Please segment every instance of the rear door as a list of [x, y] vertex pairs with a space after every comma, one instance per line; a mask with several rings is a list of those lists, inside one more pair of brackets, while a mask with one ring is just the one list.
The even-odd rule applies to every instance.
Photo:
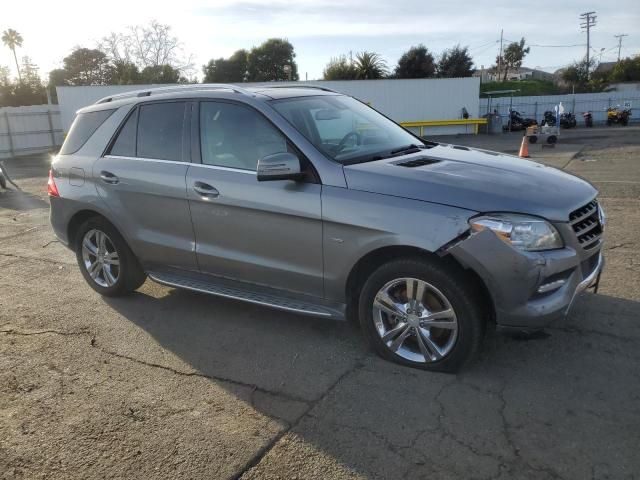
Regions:
[[202, 101], [194, 111], [194, 152], [196, 159], [190, 166], [187, 176], [187, 190], [195, 232], [198, 263], [203, 272], [234, 279], [317, 296], [323, 296], [321, 185], [311, 177], [306, 181], [257, 181], [256, 167], [259, 157], [289, 150], [293, 148], [284, 135], [259, 112], [248, 106], [224, 101]]
[[184, 269], [197, 270], [194, 248], [194, 236], [185, 188], [185, 179], [188, 168], [189, 150], [188, 130], [184, 126], [190, 116], [191, 104], [182, 100], [139, 104], [127, 117], [105, 155], [94, 164], [93, 172], [99, 194], [105, 201], [133, 250], [146, 268], [151, 269], [168, 266]]

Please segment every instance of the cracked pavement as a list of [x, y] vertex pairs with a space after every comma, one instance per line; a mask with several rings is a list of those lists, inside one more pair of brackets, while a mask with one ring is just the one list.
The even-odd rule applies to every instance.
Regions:
[[[529, 340], [501, 336], [489, 329], [480, 358], [457, 375], [427, 373], [387, 363], [368, 351], [356, 326], [299, 316], [162, 286], [149, 281], [132, 297], [102, 299], [83, 282], [72, 253], [56, 242], [48, 225], [48, 204], [45, 190], [47, 166], [36, 158], [7, 162], [14, 179], [24, 192], [0, 192], [0, 479], [58, 478], [63, 479], [131, 478], [327, 479], [368, 478], [411, 479], [632, 479], [640, 477], [640, 175], [640, 127], [572, 131], [562, 136], [563, 150], [530, 152], [537, 159], [586, 177], [598, 186], [608, 218], [606, 252], [607, 265], [598, 294], [585, 294], [578, 299], [569, 317]], [[450, 138], [446, 141], [512, 151], [515, 136]]]

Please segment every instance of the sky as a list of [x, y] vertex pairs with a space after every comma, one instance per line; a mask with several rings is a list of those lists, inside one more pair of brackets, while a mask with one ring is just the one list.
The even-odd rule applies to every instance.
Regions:
[[[153, 20], [170, 25], [182, 44], [185, 56], [192, 55], [197, 74], [201, 76], [201, 65], [212, 58], [227, 57], [239, 48], [250, 48], [271, 37], [285, 37], [294, 45], [300, 80], [321, 78], [323, 69], [331, 57], [365, 50], [378, 52], [392, 68], [403, 52], [413, 45], [423, 44], [436, 54], [457, 44], [468, 46], [477, 68], [492, 66], [499, 49], [500, 32], [503, 28], [505, 42], [519, 40], [523, 35], [532, 50], [523, 62], [525, 66], [553, 71], [585, 56], [586, 35], [580, 31], [579, 13], [596, 11], [598, 21], [591, 34], [592, 55], [603, 61], [615, 61], [617, 57], [617, 40], [614, 35], [624, 33], [622, 57], [640, 53], [640, 0], [528, 2], [508, 0], [486, 2], [474, 0], [399, 0], [391, 1], [361, 0], [186, 0], [162, 1], [110, 0], [104, 3], [90, 0], [20, 1], [3, 0], [0, 10], [0, 32], [12, 27], [24, 37], [24, 46], [17, 51], [18, 56], [28, 55], [39, 66], [41, 77], [46, 78], [49, 71], [62, 65], [62, 60], [76, 46], [94, 48], [100, 39], [111, 32], [125, 30], [128, 25], [145, 24]], [[15, 64], [10, 50], [0, 44], [0, 66], [9, 66], [15, 75]]]

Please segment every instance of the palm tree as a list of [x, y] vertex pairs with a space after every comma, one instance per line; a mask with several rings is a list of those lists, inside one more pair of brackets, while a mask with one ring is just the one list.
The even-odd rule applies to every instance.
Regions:
[[388, 75], [389, 72], [385, 61], [378, 53], [365, 51], [356, 54], [356, 59], [354, 63], [356, 71], [356, 79], [378, 79], [383, 78]]
[[22, 83], [21, 75], [16, 53], [16, 47], [21, 47], [23, 42], [22, 36], [16, 31], [12, 29], [8, 29], [3, 32], [2, 39], [3, 42], [13, 53], [20, 83]]

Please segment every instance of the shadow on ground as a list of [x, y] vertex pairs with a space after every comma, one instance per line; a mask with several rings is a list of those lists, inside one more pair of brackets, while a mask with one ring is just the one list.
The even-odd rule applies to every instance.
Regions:
[[[170, 290], [159, 298], [141, 292], [127, 299], [108, 299], [108, 304], [151, 335], [163, 347], [224, 387], [226, 382], [256, 385], [258, 390], [269, 393], [269, 399], [253, 403], [262, 413], [288, 421], [289, 429], [247, 477], [289, 476], [293, 470], [304, 478], [323, 466], [324, 457], [349, 472], [371, 478], [420, 478], [430, 475], [446, 478], [514, 477], [523, 478], [623, 478], [640, 468], [636, 450], [640, 440], [640, 375], [639, 330], [640, 303], [601, 295], [583, 295], [569, 318], [549, 329], [547, 338], [521, 342], [489, 331], [481, 358], [457, 376], [431, 373], [399, 367], [378, 359], [367, 350], [357, 328], [351, 324], [316, 320], [180, 290]], [[288, 462], [273, 461], [275, 456], [289, 458]]]
[[17, 211], [24, 211], [41, 208], [49, 208], [49, 203], [43, 200], [39, 197], [26, 192], [14, 189], [10, 189], [6, 190], [0, 190], [0, 208]]

